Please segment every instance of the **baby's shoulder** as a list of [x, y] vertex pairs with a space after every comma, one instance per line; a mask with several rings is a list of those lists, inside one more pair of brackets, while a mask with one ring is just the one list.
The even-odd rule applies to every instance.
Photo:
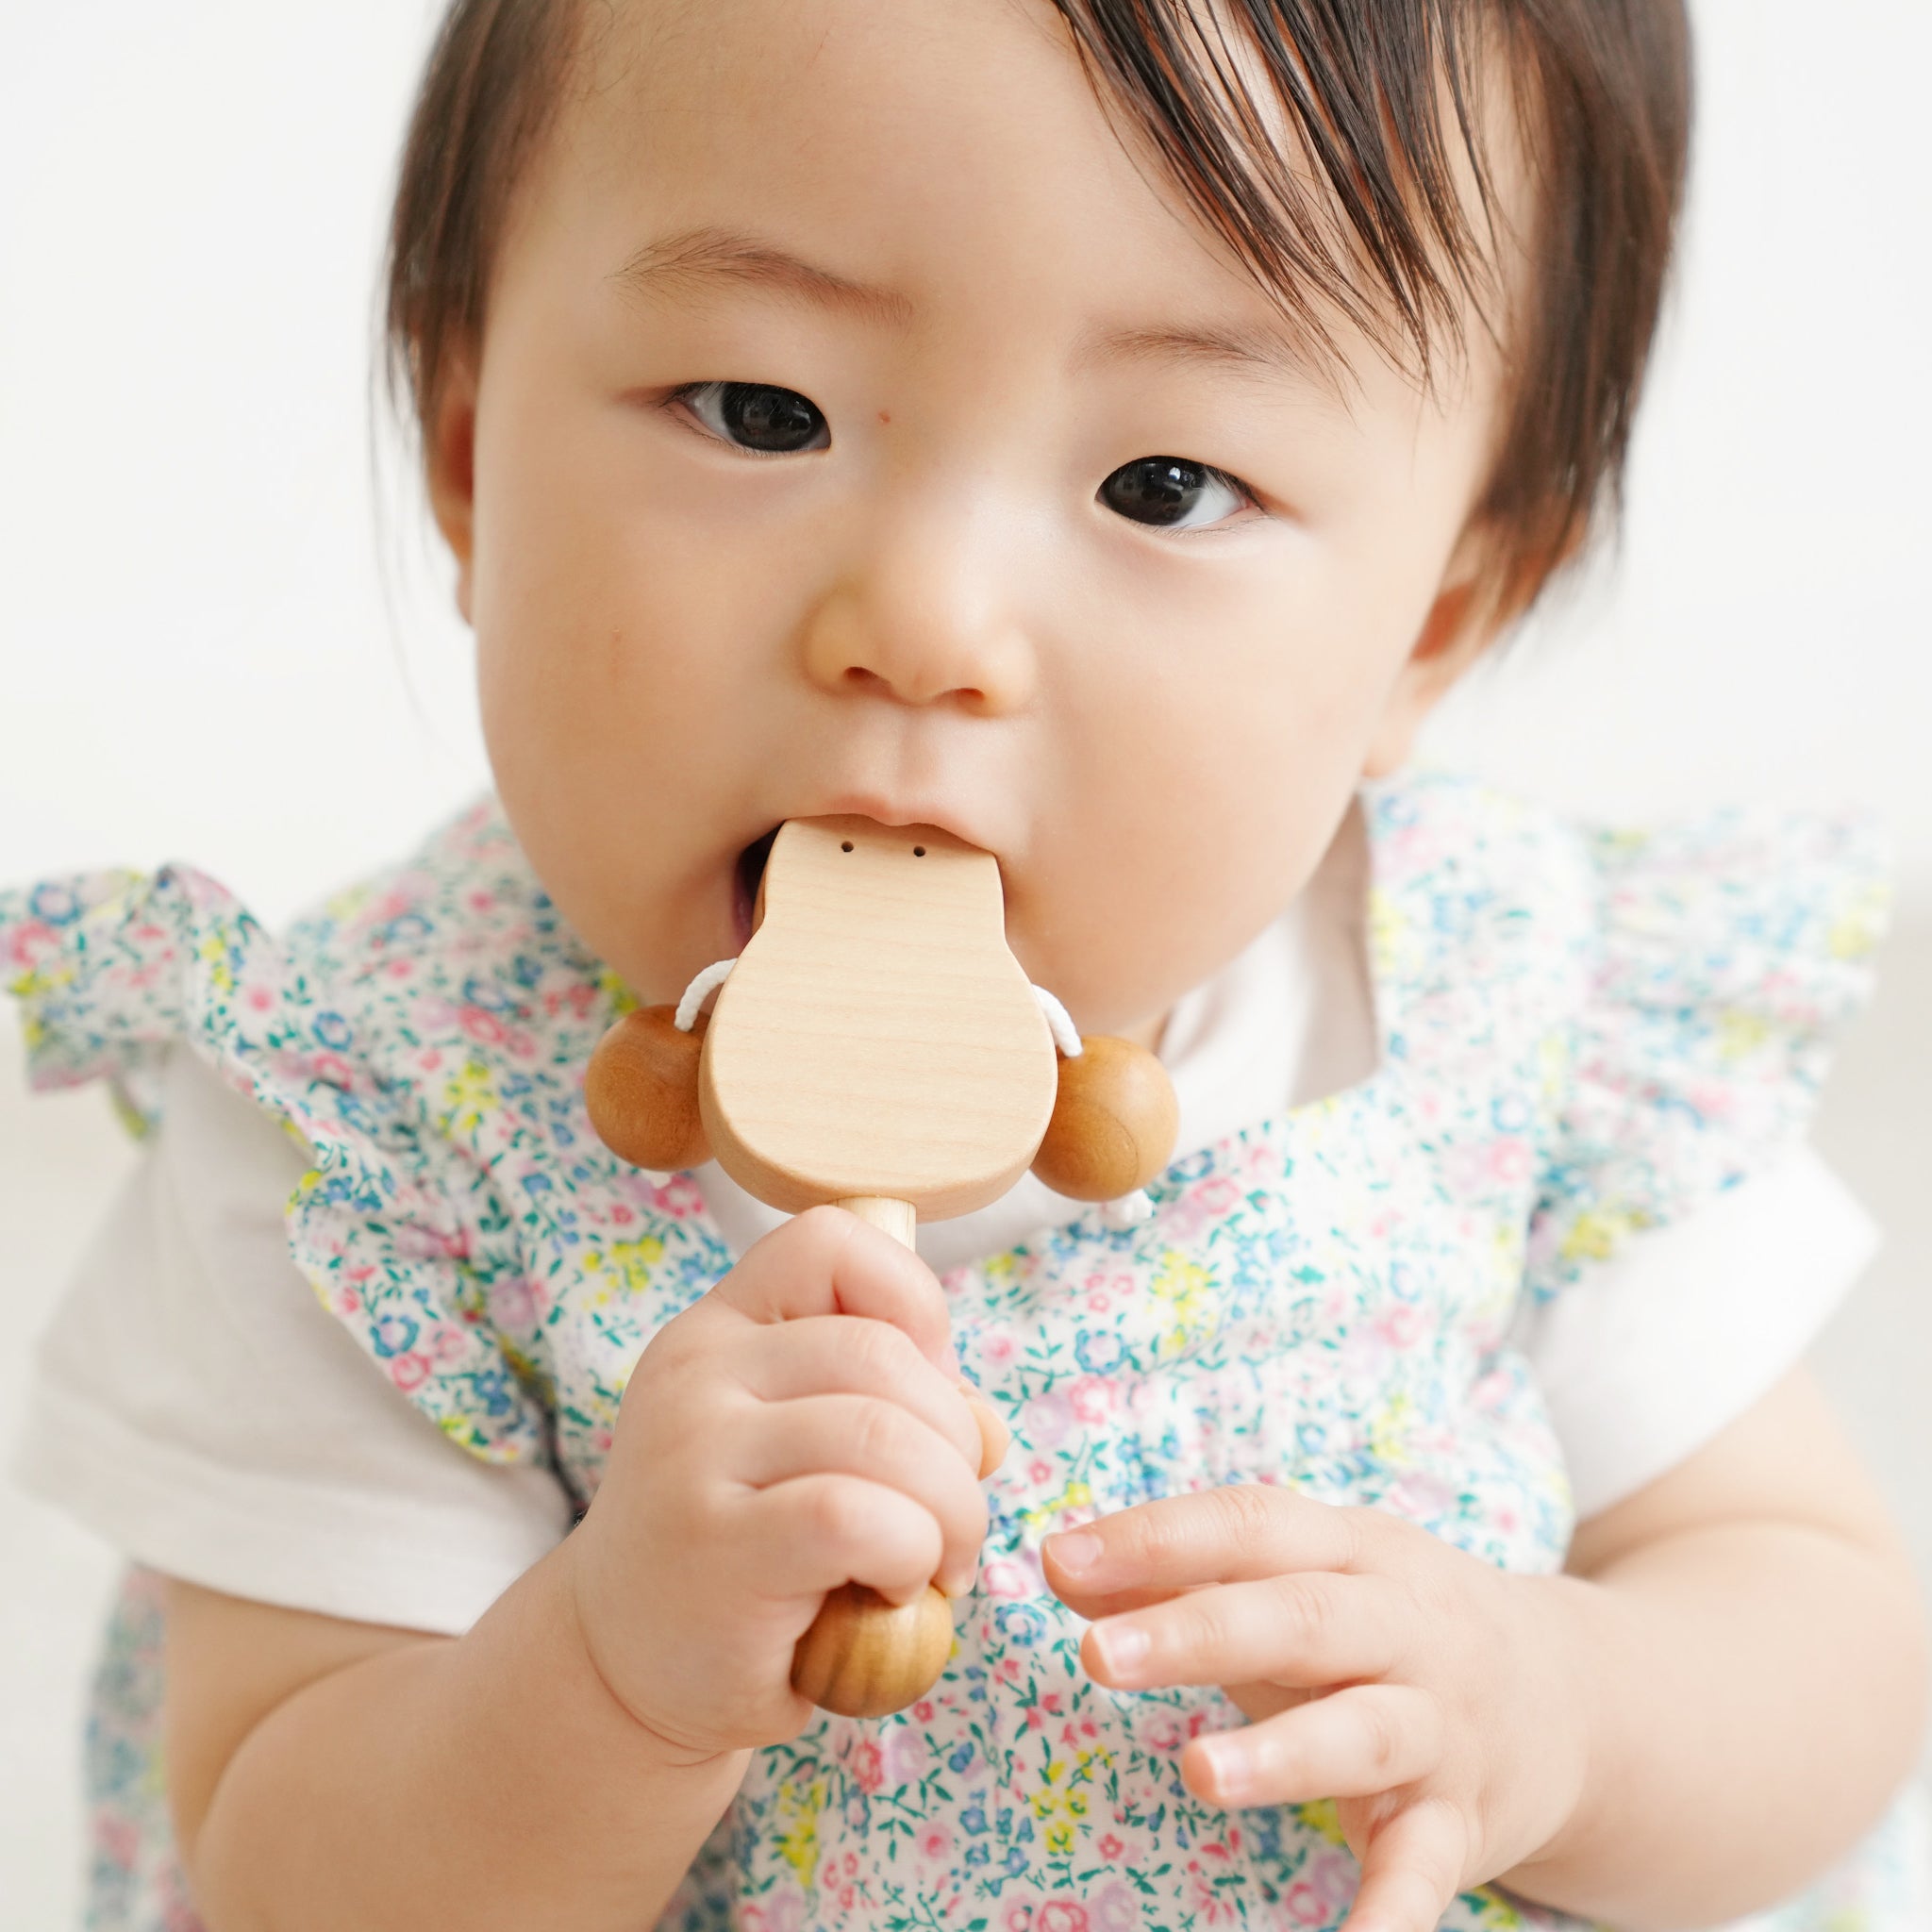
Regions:
[[1565, 810], [1450, 772], [1418, 771], [1371, 788], [1365, 796], [1373, 858], [1373, 891], [1384, 916], [1428, 931], [1440, 951], [1457, 951], [1461, 971], [1499, 969], [1524, 953], [1556, 966], [1567, 958], [1598, 986], [1620, 966], [1679, 978], [1774, 971], [1776, 959], [1844, 962], [1868, 954], [1882, 931], [1890, 898], [1889, 844], [1881, 822], [1863, 809], [1735, 804], [1644, 824], [1613, 822]]
[[297, 915], [283, 936], [287, 952], [344, 983], [398, 979], [420, 972], [459, 979], [470, 976], [529, 978], [565, 959], [584, 970], [596, 970], [527, 863], [495, 797], [486, 795], [433, 829], [408, 854], [352, 881]]

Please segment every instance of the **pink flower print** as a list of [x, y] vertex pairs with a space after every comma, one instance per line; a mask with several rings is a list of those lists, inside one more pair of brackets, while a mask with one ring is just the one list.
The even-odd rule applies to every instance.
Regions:
[[1032, 1932], [1035, 1907], [1029, 1900], [1014, 1899], [1007, 1904], [1001, 1915], [1000, 1923], [1003, 1932]]
[[1034, 1932], [1090, 1932], [1089, 1913], [1085, 1905], [1069, 1898], [1045, 1901], [1041, 1905], [1035, 1918]]
[[496, 1016], [480, 1008], [470, 1006], [461, 1009], [460, 1024], [463, 1031], [471, 1038], [486, 1044], [502, 1044], [506, 1036], [506, 1029]]
[[499, 1327], [514, 1330], [526, 1330], [534, 1327], [541, 1319], [545, 1308], [545, 1298], [541, 1287], [526, 1274], [519, 1274], [494, 1281], [489, 1291], [491, 1314]]
[[945, 1864], [952, 1859], [954, 1849], [953, 1836], [943, 1825], [934, 1822], [928, 1822], [918, 1830], [915, 1840], [919, 1855], [926, 1861], [937, 1864]]
[[428, 1378], [431, 1372], [430, 1364], [426, 1357], [419, 1352], [412, 1351], [392, 1357], [388, 1366], [393, 1384], [399, 1391], [408, 1393], [422, 1386]]
[[660, 1210], [679, 1220], [696, 1219], [705, 1211], [702, 1191], [688, 1175], [680, 1174], [652, 1191], [652, 1198]]
[[268, 1010], [274, 1003], [274, 996], [266, 988], [255, 987], [250, 990], [247, 996], [247, 1003], [257, 1012]]
[[850, 1774], [862, 1790], [869, 1794], [877, 1792], [884, 1783], [882, 1756], [877, 1744], [864, 1740], [854, 1748], [848, 1765]]
[[1320, 1848], [1308, 1858], [1284, 1901], [1291, 1917], [1299, 1924], [1331, 1924], [1338, 1910], [1353, 1899], [1359, 1886], [1359, 1868], [1352, 1857], [1330, 1847]]
[[986, 1336], [982, 1341], [980, 1352], [983, 1359], [990, 1365], [1003, 1367], [1011, 1362], [1017, 1352], [1017, 1344], [1011, 1335], [1004, 1332], [994, 1332]]
[[1114, 1834], [1110, 1832], [1102, 1836], [1096, 1848], [1100, 1857], [1109, 1862], [1119, 1859], [1124, 1853], [1126, 1845]]
[[934, 1716], [934, 1707], [930, 1700], [923, 1700], [915, 1703], [912, 1708], [912, 1716], [915, 1721], [922, 1724], [929, 1724]]
[[804, 1919], [802, 1896], [792, 1890], [773, 1895], [761, 1904], [747, 1904], [740, 1907], [740, 1919], [746, 1932], [802, 1932]]
[[1164, 1706], [1150, 1711], [1140, 1727], [1141, 1740], [1147, 1748], [1156, 1752], [1170, 1753], [1179, 1750], [1186, 1741], [1189, 1735], [1183, 1726], [1179, 1713]]
[[439, 1050], [430, 1049], [418, 1056], [418, 1066], [424, 1070], [432, 1072], [441, 1068], [443, 1062], [443, 1056]]
[[997, 1559], [985, 1564], [981, 1573], [979, 1588], [983, 1594], [998, 1600], [1014, 1600], [1033, 1594], [1033, 1578], [1023, 1565], [1008, 1559]]
[[[1141, 1922], [1133, 1890], [1125, 1881], [1116, 1878], [1087, 1897], [1087, 1905], [1091, 1932], [1136, 1932]], [[1111, 1860], [1120, 1858], [1126, 1848], [1110, 1833], [1102, 1842], [1102, 1856]], [[1106, 1848], [1110, 1844], [1115, 1848], [1110, 1853]]]
[[1392, 1348], [1399, 1350], [1407, 1349], [1418, 1339], [1424, 1325], [1423, 1313], [1414, 1305], [1399, 1304], [1383, 1311], [1374, 1322], [1375, 1334]]
[[1050, 1480], [1054, 1473], [1052, 1463], [1042, 1457], [1037, 1457], [1028, 1467], [1029, 1480], [1038, 1485], [1043, 1485]]
[[1208, 1925], [1235, 1922], [1239, 1909], [1233, 1900], [1224, 1896], [1210, 1875], [1196, 1861], [1189, 1867], [1189, 1900], [1195, 1916], [1195, 1924]]
[[1105, 1422], [1113, 1407], [1115, 1395], [1114, 1385], [1106, 1377], [1087, 1374], [1072, 1384], [1066, 1391], [1067, 1404], [1075, 1421], [1090, 1425]]
[[1056, 1391], [1038, 1396], [1026, 1407], [1026, 1431], [1037, 1446], [1052, 1449], [1064, 1441], [1069, 1432], [1073, 1417], [1068, 1398], [1065, 1393]]
[[1241, 1198], [1234, 1182], [1224, 1175], [1212, 1174], [1191, 1187], [1163, 1209], [1163, 1224], [1172, 1240], [1190, 1241], [1212, 1222], [1225, 1216]]
[[1491, 1177], [1504, 1184], [1513, 1186], [1527, 1179], [1531, 1170], [1531, 1156], [1527, 1142], [1519, 1138], [1507, 1138], [1499, 1141], [1491, 1147], [1488, 1165]]
[[925, 1770], [928, 1758], [927, 1745], [924, 1735], [908, 1726], [901, 1725], [887, 1733], [879, 1747], [880, 1780], [884, 1788], [896, 1789], [919, 1779]]

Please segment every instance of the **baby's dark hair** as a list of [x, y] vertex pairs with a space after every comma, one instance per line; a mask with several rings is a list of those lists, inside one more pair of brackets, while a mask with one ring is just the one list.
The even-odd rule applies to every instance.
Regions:
[[[1521, 313], [1493, 323], [1506, 350], [1509, 385], [1497, 457], [1477, 512], [1498, 541], [1501, 602], [1520, 610], [1619, 508], [1631, 425], [1657, 325], [1684, 186], [1690, 108], [1689, 31], [1682, 0], [1053, 0], [1104, 105], [1150, 148], [1191, 206], [1309, 341], [1331, 349], [1335, 315], [1427, 374], [1443, 341], [1459, 342], [1463, 302], [1493, 318], [1504, 211], [1483, 130], [1480, 85], [1492, 56], [1507, 74], [1534, 207]], [[558, 107], [591, 10], [585, 0], [452, 0], [428, 63], [406, 142], [389, 243], [386, 322], [392, 393], [426, 427], [441, 396], [453, 348], [480, 341], [492, 262], [520, 169]]]

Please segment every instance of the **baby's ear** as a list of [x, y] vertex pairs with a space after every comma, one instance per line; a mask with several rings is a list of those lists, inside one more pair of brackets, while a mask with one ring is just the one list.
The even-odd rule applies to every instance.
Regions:
[[1487, 530], [1472, 525], [1457, 546], [1424, 621], [1391, 691], [1364, 762], [1364, 777], [1388, 776], [1407, 762], [1422, 726], [1436, 706], [1490, 648], [1521, 611], [1502, 579], [1498, 547]]
[[477, 391], [474, 357], [466, 350], [449, 353], [424, 425], [425, 477], [432, 512], [457, 565], [456, 601], [465, 622], [470, 622], [475, 517], [475, 443]]

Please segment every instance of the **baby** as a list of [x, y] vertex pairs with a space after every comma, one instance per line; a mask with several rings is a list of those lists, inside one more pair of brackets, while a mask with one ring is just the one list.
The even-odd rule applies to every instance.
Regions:
[[[1429, 1927], [1919, 1924], [1932, 1908], [1907, 1780], [1925, 1711], [1926, 1629], [1898, 1536], [1798, 1358], [1867, 1252], [1863, 1218], [1802, 1141], [1831, 1030], [1862, 999], [1884, 887], [1862, 824], [1740, 812], [1648, 837], [1599, 831], [1407, 764], [1421, 723], [1608, 517], [1665, 275], [1685, 159], [1688, 58], [1677, 0], [457, 0], [418, 102], [394, 216], [389, 320], [475, 655], [495, 795], [277, 941], [200, 874], [96, 874], [0, 898], [0, 934], [42, 1083], [108, 1076], [139, 1123], [168, 1122], [45, 1341], [25, 1470], [134, 1558], [99, 1687], [94, 1925], [123, 1928], [830, 1928]], [[774, 827], [834, 812], [943, 828], [998, 858], [1012, 951], [1081, 1026], [1157, 1049], [1180, 1094], [1181, 1142], [1134, 1227], [1028, 1182], [908, 1251], [835, 1208], [779, 1223], [715, 1169], [651, 1176], [608, 1156], [584, 1117], [583, 1064], [612, 1019], [741, 950]], [[935, 1579], [955, 1601], [954, 1653], [929, 1695], [888, 1720], [830, 1718], [790, 1688], [791, 1652], [830, 1589], [855, 1579], [905, 1602]]]

